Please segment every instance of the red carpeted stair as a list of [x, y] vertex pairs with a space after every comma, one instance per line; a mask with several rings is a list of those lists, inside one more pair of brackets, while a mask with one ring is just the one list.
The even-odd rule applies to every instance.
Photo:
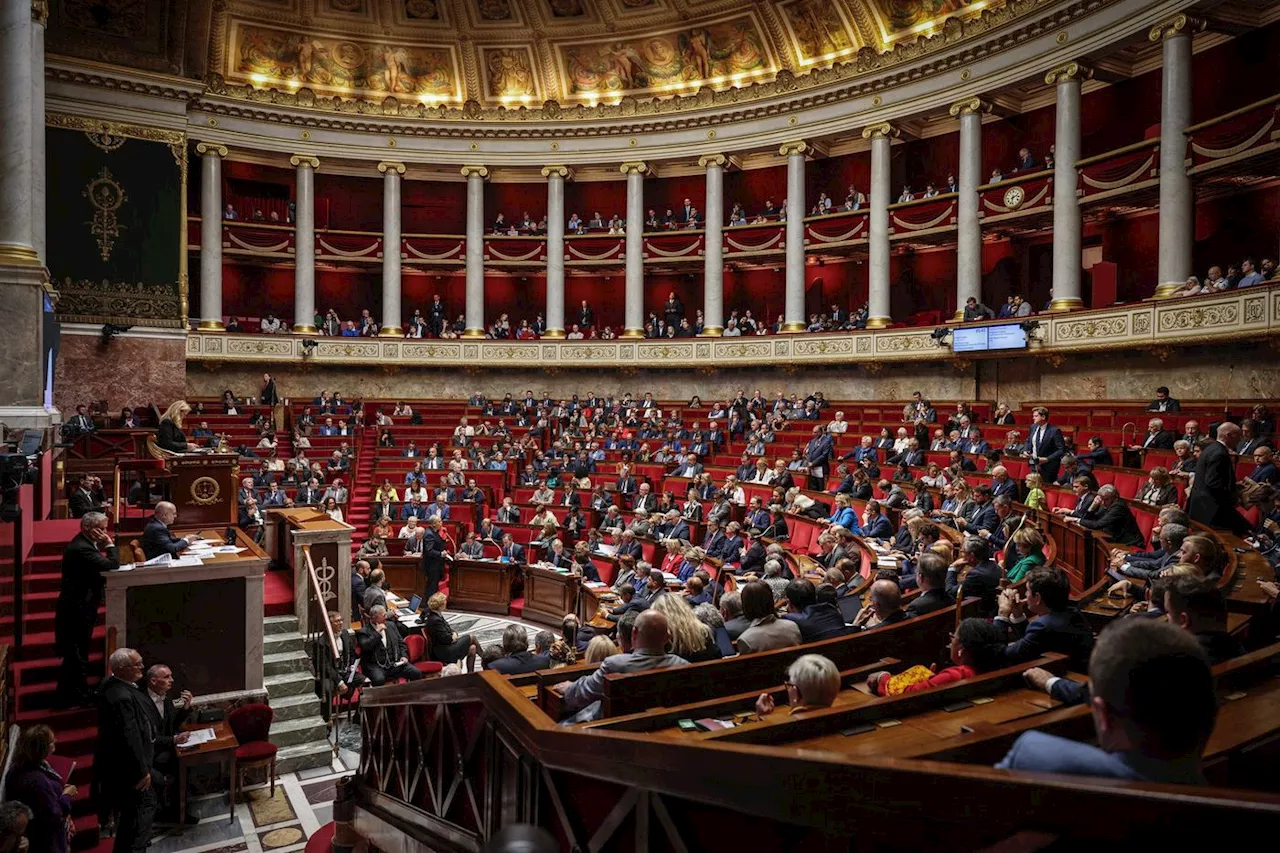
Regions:
[[352, 548], [357, 549], [367, 540], [371, 525], [370, 510], [373, 502], [374, 486], [373, 480], [376, 457], [377, 428], [366, 428], [356, 450], [356, 463], [353, 473], [346, 522], [355, 528], [352, 535]]

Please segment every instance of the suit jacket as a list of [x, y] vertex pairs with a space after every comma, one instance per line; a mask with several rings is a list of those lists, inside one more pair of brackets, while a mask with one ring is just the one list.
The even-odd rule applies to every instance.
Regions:
[[690, 541], [691, 533], [688, 523], [681, 519], [672, 528], [666, 537], [669, 538], [684, 541]]
[[[1020, 623], [1010, 625], [1010, 633], [1013, 638], [1003, 651], [1003, 660], [1005, 667], [1030, 661], [1042, 656], [1047, 652], [1055, 652], [1068, 655], [1071, 669], [1082, 671], [1088, 668], [1088, 659], [1093, 647], [1093, 632], [1083, 615], [1073, 606], [1060, 611], [1053, 611]], [[996, 625], [1009, 624], [1003, 620], [997, 620]]]
[[766, 553], [763, 543], [756, 539], [752, 544], [745, 555], [742, 558], [739, 570], [743, 573], [754, 571], [762, 575], [764, 566]]
[[835, 603], [816, 603], [805, 608], [802, 613], [788, 613], [782, 617], [798, 624], [804, 643], [834, 638], [848, 633], [844, 618]]
[[879, 514], [863, 531], [863, 536], [868, 538], [877, 539], [890, 539], [894, 534], [892, 521], [885, 514]]
[[1134, 547], [1140, 547], [1144, 542], [1143, 537], [1133, 513], [1123, 501], [1117, 500], [1111, 506], [1085, 516], [1080, 519], [1081, 526], [1085, 528], [1095, 530], [1114, 542]]
[[153, 712], [148, 710], [149, 700], [139, 688], [114, 676], [108, 676], [102, 683], [98, 698], [98, 736], [94, 762], [94, 799], [101, 803], [123, 800], [132, 792], [132, 788], [150, 772], [154, 763], [156, 730], [153, 724]]
[[565, 708], [570, 711], [577, 711], [585, 708], [601, 699], [606, 676], [612, 673], [622, 673], [642, 671], [653, 669], [687, 665], [688, 661], [678, 656], [660, 652], [651, 652], [644, 650], [637, 650], [632, 652], [613, 655], [605, 659], [595, 671], [576, 680], [566, 688], [563, 695]]
[[521, 565], [526, 563], [526, 555], [524, 546], [518, 543], [513, 542], [508, 546], [503, 546], [501, 552], [501, 556], [508, 557], [511, 563]]
[[534, 672], [550, 667], [550, 656], [549, 652], [538, 654], [526, 650], [513, 653], [498, 659], [487, 668], [505, 675], [514, 675]]
[[1044, 457], [1047, 461], [1041, 464], [1032, 459], [1032, 467], [1048, 482], [1056, 481], [1061, 459], [1066, 451], [1065, 442], [1060, 429], [1051, 423], [1040, 426], [1033, 425], [1030, 430], [1027, 445], [1031, 454], [1036, 457]]
[[153, 727], [156, 733], [155, 748], [158, 757], [162, 757], [159, 753], [172, 752], [174, 745], [174, 737], [191, 714], [191, 708], [178, 709], [171, 698], [166, 696], [163, 701], [163, 714], [156, 706], [144, 687], [139, 689], [151, 717]]
[[969, 569], [962, 583], [958, 580], [958, 573], [956, 569], [949, 569], [946, 577], [945, 592], [950, 599], [954, 600], [959, 592], [963, 598], [976, 597], [980, 598], [979, 615], [985, 617], [993, 616], [997, 609], [997, 598], [1000, 580], [1004, 571], [993, 561], [989, 560]]
[[909, 617], [921, 616], [949, 606], [955, 603], [955, 598], [951, 597], [942, 589], [925, 590], [907, 605], [905, 611]]
[[148, 522], [140, 541], [141, 546], [147, 559], [149, 560], [166, 553], [176, 557], [187, 545], [186, 540], [173, 536], [168, 527], [157, 518], [153, 516]]
[[446, 550], [446, 544], [442, 535], [429, 528], [427, 528], [422, 540], [422, 570], [429, 575], [434, 569], [442, 578], [444, 571], [444, 562], [443, 555]]
[[645, 495], [637, 495], [634, 503], [632, 507], [635, 510], [642, 510], [650, 513], [655, 510], [657, 501], [654, 495], [652, 493]]
[[976, 509], [972, 518], [966, 525], [965, 529], [970, 532], [979, 530], [994, 531], [1000, 524], [998, 515], [993, 505], [989, 501]]
[[83, 489], [78, 489], [68, 498], [68, 509], [73, 518], [81, 518], [89, 512], [101, 510], [102, 506], [92, 495]]
[[157, 445], [162, 449], [174, 452], [187, 452], [189, 448], [183, 431], [169, 419], [162, 419], [157, 430]]
[[993, 498], [1002, 495], [1006, 495], [1012, 500], [1016, 501], [1019, 497], [1018, 492], [1018, 486], [1016, 481], [1011, 476], [1002, 483], [996, 483], [994, 480], [991, 485]]
[[400, 635], [398, 627], [394, 621], [389, 620], [385, 623], [386, 633], [385, 647], [371, 621], [359, 630], [356, 639], [362, 661], [367, 665], [373, 665], [385, 669], [394, 665], [400, 660], [408, 657], [406, 645]]
[[1165, 761], [1148, 758], [1136, 753], [1109, 753], [1095, 746], [1031, 730], [1020, 736], [1003, 759], [995, 766], [998, 768], [1181, 784], [1205, 784], [1198, 759]]
[[1236, 505], [1234, 467], [1227, 449], [1222, 443], [1215, 440], [1202, 447], [1196, 467], [1193, 487], [1189, 495], [1187, 505], [1189, 518], [1204, 524], [1236, 530], [1247, 524], [1234, 509]]
[[1177, 436], [1173, 431], [1165, 430], [1161, 430], [1154, 434], [1149, 433], [1145, 436], [1141, 447], [1148, 449], [1172, 450], [1174, 442]]
[[62, 578], [57, 607], [59, 622], [65, 615], [80, 616], [91, 607], [95, 617], [97, 608], [101, 602], [105, 581], [103, 573], [119, 568], [117, 550], [114, 545], [101, 552], [82, 532], [73, 538], [64, 551], [62, 563]]

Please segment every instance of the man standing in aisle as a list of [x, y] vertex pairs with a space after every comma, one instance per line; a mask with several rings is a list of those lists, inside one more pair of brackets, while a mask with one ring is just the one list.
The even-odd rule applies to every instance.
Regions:
[[815, 490], [824, 490], [828, 464], [833, 451], [834, 443], [832, 438], [820, 424], [813, 428], [813, 437], [806, 447], [805, 458], [808, 469], [808, 475], [807, 488]]
[[115, 817], [116, 833], [112, 849], [113, 853], [143, 853], [149, 845], [152, 825], [157, 804], [157, 789], [152, 783], [151, 769], [154, 762], [154, 743], [157, 735], [145, 693], [136, 686], [144, 674], [142, 656], [131, 648], [121, 648], [113, 652], [109, 661], [111, 674], [102, 683], [98, 700], [98, 736], [94, 764], [92, 802], [98, 804], [100, 824], [106, 825], [106, 818]]
[[62, 659], [57, 688], [57, 704], [68, 706], [87, 704], [92, 699], [86, 683], [91, 639], [104, 589], [104, 573], [119, 568], [116, 546], [108, 531], [108, 517], [101, 512], [88, 512], [80, 520], [80, 531], [63, 551], [62, 578], [55, 618], [55, 645]]

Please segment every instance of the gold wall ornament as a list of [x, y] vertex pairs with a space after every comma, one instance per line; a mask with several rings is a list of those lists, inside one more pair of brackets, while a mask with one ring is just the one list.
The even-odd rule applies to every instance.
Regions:
[[390, 171], [394, 171], [400, 175], [406, 174], [406, 166], [402, 163], [394, 161], [383, 161], [377, 164], [377, 168], [379, 172], [385, 174]]
[[31, 15], [33, 20], [40, 26], [47, 27], [49, 15], [49, 7], [48, 0], [31, 0]]
[[463, 177], [469, 178], [473, 176], [478, 176], [486, 179], [489, 175], [489, 170], [483, 165], [474, 164], [472, 165], [466, 165], [462, 166], [460, 172]]
[[94, 210], [93, 217], [88, 223], [91, 232], [97, 240], [102, 261], [109, 261], [115, 240], [125, 228], [118, 222], [117, 213], [128, 199], [122, 187], [113, 178], [109, 169], [103, 167], [99, 173], [86, 187], [82, 193], [90, 202]]
[[729, 162], [727, 157], [723, 154], [717, 153], [700, 156], [698, 163], [699, 167], [705, 169], [713, 165], [723, 167]]
[[193, 503], [200, 506], [208, 506], [216, 504], [220, 495], [221, 488], [217, 480], [212, 477], [205, 476], [194, 480], [190, 486], [190, 497]]
[[571, 180], [574, 173], [572, 169], [564, 165], [556, 164], [544, 166], [540, 171], [543, 177], [550, 178], [553, 174], [567, 180]]
[[1204, 30], [1206, 26], [1206, 21], [1184, 14], [1178, 14], [1173, 17], [1153, 26], [1149, 32], [1149, 42], [1158, 42], [1182, 35], [1191, 36]]
[[865, 139], [872, 139], [878, 136], [884, 136], [892, 139], [900, 136], [900, 130], [887, 121], [882, 123], [874, 124], [864, 128], [861, 135]]
[[622, 163], [620, 167], [620, 172], [627, 175], [635, 173], [643, 175], [649, 175], [652, 171], [650, 165], [643, 161], [635, 161]]
[[991, 104], [977, 97], [971, 97], [957, 102], [951, 105], [949, 112], [952, 117], [958, 117], [965, 114], [974, 113], [987, 113], [991, 112], [992, 108]]
[[227, 157], [229, 153], [227, 147], [217, 143], [200, 142], [195, 145], [196, 152], [202, 155], [211, 153], [223, 158]]
[[85, 135], [94, 146], [105, 152], [110, 153], [120, 149], [124, 145], [128, 138], [124, 136], [118, 136], [109, 132], [105, 131], [94, 132], [90, 131], [86, 131]]
[[811, 147], [805, 140], [796, 140], [783, 143], [779, 148], [778, 152], [780, 156], [788, 156], [792, 154], [805, 154], [811, 151]]
[[295, 154], [291, 156], [289, 161], [292, 166], [297, 167], [302, 165], [306, 165], [310, 167], [314, 170], [318, 169], [320, 165], [320, 161], [315, 155], [307, 154]]

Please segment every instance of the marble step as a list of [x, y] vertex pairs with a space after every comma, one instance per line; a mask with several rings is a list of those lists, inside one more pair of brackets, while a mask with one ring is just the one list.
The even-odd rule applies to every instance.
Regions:
[[266, 655], [288, 652], [304, 651], [303, 637], [295, 632], [264, 635], [263, 641], [263, 650]]
[[264, 683], [269, 699], [273, 704], [276, 699], [287, 696], [306, 694], [314, 696], [315, 680], [309, 669], [302, 671], [287, 671], [278, 675], [267, 675], [264, 679]]
[[298, 620], [296, 616], [292, 615], [285, 615], [283, 616], [273, 616], [264, 618], [264, 634], [269, 635], [283, 633], [298, 633]]
[[319, 715], [321, 703], [315, 696], [313, 690], [309, 692], [269, 699], [269, 703], [275, 714], [274, 720], [279, 722], [315, 716]]
[[264, 676], [268, 677], [288, 673], [304, 672], [310, 675], [310, 662], [308, 657], [302, 650], [297, 650], [271, 654], [264, 654]]
[[327, 727], [325, 723], [319, 716], [313, 715], [297, 719], [285, 720], [277, 720], [272, 723], [270, 733], [270, 741], [280, 747], [301, 745], [311, 741], [323, 742], [327, 740]]
[[310, 741], [299, 745], [281, 748], [277, 755], [277, 773], [281, 775], [315, 767], [330, 767], [334, 756], [329, 740], [322, 739], [317, 741]]

